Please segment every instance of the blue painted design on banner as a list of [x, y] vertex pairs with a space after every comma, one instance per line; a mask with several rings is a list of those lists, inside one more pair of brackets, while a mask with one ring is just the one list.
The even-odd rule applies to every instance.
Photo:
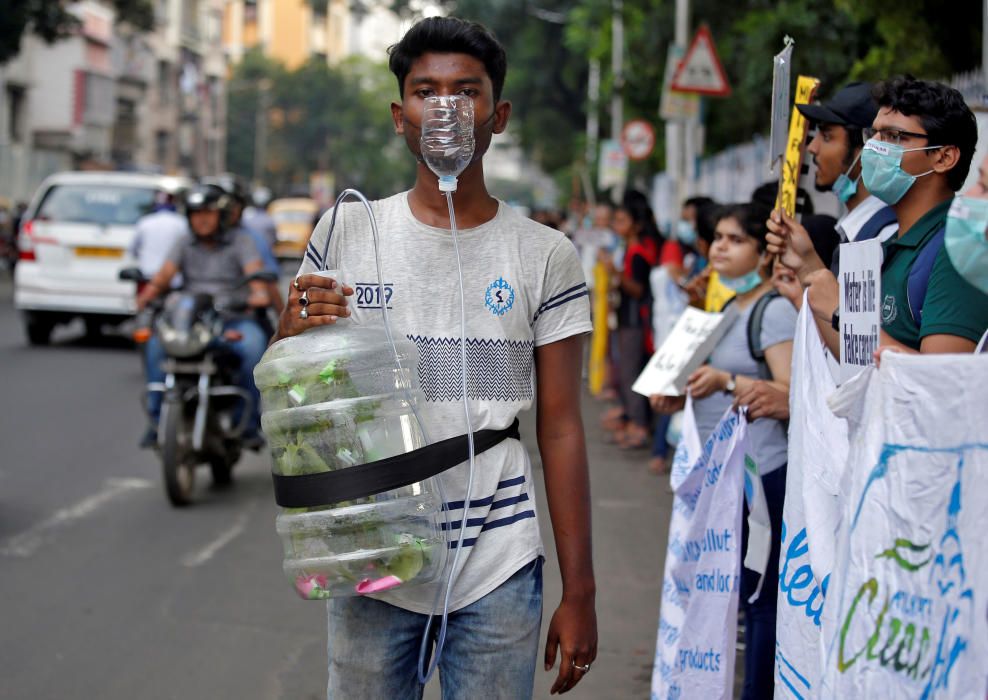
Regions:
[[[797, 700], [804, 700], [804, 693], [810, 692], [812, 688], [811, 684], [807, 678], [798, 672], [796, 668], [788, 661], [782, 653], [777, 642], [776, 647], [776, 659], [779, 679], [788, 687]], [[801, 689], [796, 688], [793, 682], [797, 682], [801, 685]]]
[[804, 608], [803, 612], [807, 618], [811, 619], [816, 627], [820, 627], [822, 611], [830, 578], [829, 572], [819, 587], [816, 583], [809, 559], [809, 547], [806, 528], [802, 528], [787, 544], [787, 524], [783, 521], [781, 535], [782, 552], [780, 556], [779, 591], [784, 594], [786, 603], [793, 608]]
[[[838, 634], [832, 641], [830, 654], [836, 644], [838, 669], [843, 673], [858, 663], [869, 664], [876, 660], [883, 668], [894, 662], [888, 670], [898, 673], [903, 672], [912, 679], [927, 680], [919, 698], [926, 700], [935, 697], [938, 691], [949, 691], [952, 672], [959, 658], [969, 647], [968, 635], [974, 610], [974, 592], [967, 581], [959, 523], [962, 502], [963, 472], [966, 451], [988, 450], [988, 443], [969, 443], [950, 448], [937, 448], [888, 444], [884, 445], [878, 462], [871, 471], [860, 498], [851, 528], [854, 533], [872, 485], [896, 472], [895, 456], [916, 452], [926, 457], [951, 455], [956, 458], [956, 478], [947, 503], [945, 528], [930, 557], [927, 552], [933, 543], [913, 542], [904, 537], [896, 537], [889, 548], [877, 553], [875, 559], [888, 559], [900, 568], [903, 576], [918, 576], [927, 565], [926, 580], [936, 600], [907, 591], [888, 591], [882, 597], [879, 590], [885, 581], [873, 576], [860, 584], [849, 607], [840, 606], [843, 620]], [[924, 619], [922, 635], [935, 641], [935, 648], [925, 647], [933, 656], [928, 665], [921, 646], [919, 655], [910, 663], [900, 662], [898, 653], [890, 659], [883, 654], [875, 656], [870, 650], [882, 641], [882, 633], [890, 635], [888, 646], [906, 621], [917, 616], [928, 618], [933, 605], [944, 612], [940, 623], [927, 626]], [[864, 623], [864, 634], [875, 626], [866, 648], [848, 649], [849, 628], [856, 622]], [[884, 597], [885, 602], [875, 623], [871, 602]]]

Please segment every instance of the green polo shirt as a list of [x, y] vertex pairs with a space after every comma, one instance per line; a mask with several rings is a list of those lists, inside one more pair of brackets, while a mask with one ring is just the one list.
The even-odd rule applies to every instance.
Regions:
[[961, 277], [951, 263], [944, 247], [939, 251], [931, 271], [926, 296], [923, 303], [920, 326], [912, 317], [907, 296], [908, 275], [916, 259], [924, 247], [945, 224], [951, 200], [947, 200], [930, 210], [900, 237], [892, 237], [883, 244], [884, 258], [882, 269], [882, 329], [896, 340], [916, 350], [925, 336], [937, 334], [955, 335], [977, 342], [988, 327], [988, 297]]

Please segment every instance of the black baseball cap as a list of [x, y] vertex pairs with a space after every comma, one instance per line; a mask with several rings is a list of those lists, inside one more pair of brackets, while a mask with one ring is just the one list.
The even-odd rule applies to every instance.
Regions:
[[878, 111], [878, 105], [872, 94], [873, 84], [865, 82], [853, 82], [839, 89], [828, 102], [796, 106], [801, 114], [814, 123], [824, 123], [856, 128], [870, 128]]

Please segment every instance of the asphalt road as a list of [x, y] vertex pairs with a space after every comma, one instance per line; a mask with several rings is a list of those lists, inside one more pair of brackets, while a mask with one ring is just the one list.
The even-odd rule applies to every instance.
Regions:
[[[0, 698], [43, 700], [84, 699], [245, 698], [302, 700], [325, 697], [325, 620], [323, 605], [298, 599], [281, 573], [281, 548], [274, 529], [275, 508], [266, 457], [249, 453], [237, 466], [233, 489], [213, 492], [203, 471], [196, 505], [176, 511], [166, 501], [155, 456], [136, 447], [145, 420], [139, 405], [142, 377], [139, 359], [129, 343], [121, 338], [84, 339], [81, 325], [57, 330], [51, 348], [28, 348], [12, 305], [9, 278], [0, 271], [0, 605]], [[623, 453], [601, 442], [596, 418], [602, 406], [589, 399], [584, 402], [593, 482], [595, 561], [598, 591], [599, 655], [591, 673], [566, 698], [648, 698], [670, 498], [665, 482], [646, 473], [644, 453]], [[561, 592], [544, 497], [540, 491], [539, 504], [546, 547], [544, 632]], [[532, 415], [523, 416], [523, 434], [540, 476]], [[554, 676], [539, 666], [534, 697], [547, 699]], [[426, 698], [440, 697], [434, 682], [426, 691]]]

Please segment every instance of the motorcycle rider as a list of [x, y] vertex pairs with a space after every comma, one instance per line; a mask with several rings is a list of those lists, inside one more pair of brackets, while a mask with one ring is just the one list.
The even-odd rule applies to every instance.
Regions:
[[[201, 178], [202, 184], [217, 188], [228, 196], [229, 202], [226, 209], [226, 226], [232, 230], [239, 230], [249, 235], [258, 251], [264, 264], [264, 269], [276, 275], [280, 275], [280, 267], [272, 247], [263, 231], [248, 224], [245, 219], [244, 212], [248, 199], [247, 190], [241, 179], [229, 172], [220, 175]], [[277, 324], [277, 318], [284, 306], [277, 279], [269, 284], [268, 291], [271, 301], [269, 307], [273, 314], [273, 318], [267, 309], [257, 310], [257, 319], [270, 341]]]
[[[219, 307], [247, 304], [252, 310], [270, 306], [269, 282], [252, 280], [246, 288], [239, 284], [244, 277], [264, 270], [264, 264], [252, 239], [246, 232], [229, 227], [226, 216], [229, 197], [214, 186], [200, 185], [190, 190], [186, 198], [186, 212], [191, 232], [178, 240], [160, 269], [137, 297], [138, 310], [143, 310], [151, 301], [169, 290], [173, 277], [180, 272], [184, 280], [183, 289], [188, 292], [211, 294]], [[268, 337], [251, 312], [229, 317], [223, 325], [229, 346], [241, 361], [238, 382], [241, 387], [251, 392], [255, 399], [251, 420], [243, 436], [244, 447], [257, 450], [264, 444], [260, 432], [259, 396], [253, 378], [253, 369], [266, 349]], [[152, 336], [146, 346], [146, 377], [148, 382], [163, 382], [165, 377], [162, 366], [166, 354], [157, 336]], [[153, 447], [157, 442], [157, 431], [162, 400], [162, 392], [149, 392], [147, 406], [150, 424], [140, 443], [141, 447]]]

